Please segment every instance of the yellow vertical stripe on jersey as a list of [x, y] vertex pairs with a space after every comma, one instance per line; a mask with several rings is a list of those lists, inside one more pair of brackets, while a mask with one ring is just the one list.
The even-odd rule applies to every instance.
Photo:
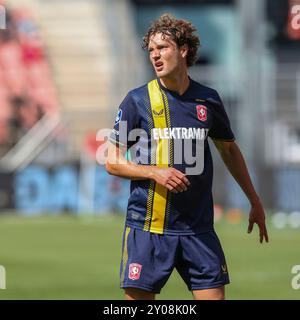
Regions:
[[[154, 194], [154, 187], [155, 183], [154, 181], [150, 181], [148, 193], [147, 204], [146, 210], [146, 214], [144, 226], [143, 230], [145, 231], [149, 231], [150, 229], [150, 225], [152, 213], [152, 206]], [[154, 163], [154, 161], [150, 163]]]
[[[151, 222], [149, 231], [162, 234], [164, 229], [164, 222], [165, 218], [167, 197], [168, 189], [156, 183], [155, 186], [153, 198], [152, 213]], [[154, 128], [167, 128], [166, 116], [165, 111], [165, 107], [162, 94], [157, 80], [154, 80], [148, 83], [148, 89], [150, 101], [154, 123]], [[156, 166], [164, 168], [168, 168], [169, 158], [169, 139], [160, 139], [157, 141], [156, 152]]]
[[121, 283], [121, 286], [124, 282], [125, 272], [126, 264], [127, 266], [128, 257], [127, 240], [130, 231], [130, 227], [126, 227], [124, 238], [124, 244], [122, 258], [122, 271], [120, 279]]

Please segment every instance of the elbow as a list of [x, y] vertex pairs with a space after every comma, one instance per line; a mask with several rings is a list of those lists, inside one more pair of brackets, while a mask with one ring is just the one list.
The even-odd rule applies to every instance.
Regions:
[[105, 166], [107, 173], [111, 175], [115, 175], [116, 174], [115, 171], [114, 165], [113, 165], [107, 161], [106, 160]]
[[234, 149], [232, 145], [230, 143], [229, 145], [223, 146], [220, 148], [218, 150], [221, 155], [221, 157], [226, 159], [231, 158], [234, 153]]

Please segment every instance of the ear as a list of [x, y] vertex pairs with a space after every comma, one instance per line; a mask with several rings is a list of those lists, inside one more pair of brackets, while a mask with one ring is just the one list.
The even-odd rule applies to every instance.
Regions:
[[180, 53], [183, 58], [186, 58], [188, 53], [188, 45], [186, 44], [180, 47]]

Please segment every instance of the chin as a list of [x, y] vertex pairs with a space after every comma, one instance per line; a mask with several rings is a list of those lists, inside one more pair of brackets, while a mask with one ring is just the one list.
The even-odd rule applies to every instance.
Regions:
[[169, 73], [169, 72], [163, 70], [161, 71], [156, 71], [156, 73], [157, 77], [161, 78], [168, 77]]

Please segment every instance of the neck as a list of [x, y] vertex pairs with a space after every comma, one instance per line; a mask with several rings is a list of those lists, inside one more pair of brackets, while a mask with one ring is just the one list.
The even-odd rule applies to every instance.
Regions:
[[164, 77], [160, 78], [160, 80], [163, 86], [172, 91], [176, 92], [180, 95], [181, 95], [186, 91], [188, 87], [190, 82], [187, 72], [182, 73], [184, 74], [177, 74], [176, 76], [172, 77]]

